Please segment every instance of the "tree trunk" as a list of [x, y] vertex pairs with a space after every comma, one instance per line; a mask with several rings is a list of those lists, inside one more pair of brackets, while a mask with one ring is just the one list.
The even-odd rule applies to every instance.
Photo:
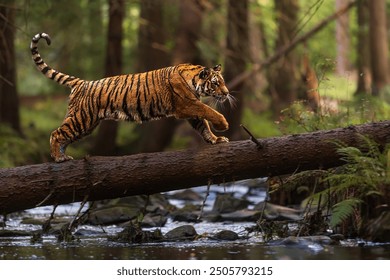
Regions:
[[19, 117], [19, 104], [16, 87], [16, 65], [15, 60], [14, 37], [15, 32], [14, 25], [14, 7], [12, 7], [13, 1], [9, 1], [10, 5], [0, 5], [0, 123], [5, 123], [11, 126], [17, 132], [21, 133]]
[[376, 0], [374, 1], [368, 1], [368, 3], [370, 14], [370, 43], [371, 61], [372, 77], [373, 81], [372, 86], [372, 94], [378, 97], [382, 89], [390, 84], [389, 60], [388, 51], [389, 50], [388, 45], [387, 27], [386, 14], [386, 0]]
[[[245, 71], [249, 57], [249, 48], [248, 19], [249, 21], [248, 12], [248, 0], [243, 0], [239, 1], [235, 0], [229, 0], [228, 3], [227, 39], [226, 45], [227, 51], [225, 65], [222, 67], [225, 79], [230, 80], [239, 74]], [[229, 124], [229, 130], [223, 134], [232, 140], [241, 139], [240, 123], [243, 110], [244, 98], [244, 85], [241, 84], [230, 88], [229, 89], [233, 94], [236, 99], [236, 103], [234, 109], [229, 106], [224, 110], [221, 111], [225, 116]]]
[[357, 65], [358, 77], [356, 94], [364, 94], [371, 93], [371, 79], [370, 54], [370, 50], [368, 42], [369, 42], [369, 21], [368, 0], [359, 0], [357, 3], [357, 22], [359, 27], [357, 31]]
[[179, 1], [179, 24], [175, 41], [175, 45], [173, 53], [172, 62], [172, 66], [181, 63], [204, 64], [201, 58], [201, 54], [198, 49], [197, 46], [198, 41], [201, 34], [203, 18], [204, 8], [198, 0], [188, 0], [184, 1]]
[[[291, 105], [297, 98], [298, 88], [301, 81], [298, 69], [297, 68], [298, 62], [296, 52], [292, 51], [284, 56], [284, 59], [277, 62], [274, 67], [271, 67], [270, 72], [270, 91], [272, 99], [272, 104], [275, 114], [279, 115], [280, 111]], [[297, 0], [275, 0], [276, 20], [278, 24], [278, 37], [276, 43], [275, 49], [278, 49], [283, 46], [290, 44], [294, 37], [298, 21], [297, 20], [299, 8]]]
[[0, 169], [0, 213], [4, 214], [43, 205], [62, 204], [79, 201], [87, 199], [91, 201], [143, 194], [149, 194], [190, 187], [205, 185], [209, 182], [216, 184], [243, 179], [280, 175], [312, 169], [325, 169], [343, 164], [334, 141], [339, 141], [349, 146], [362, 147], [364, 142], [360, 136], [362, 133], [377, 142], [382, 148], [389, 142], [390, 128], [390, 121], [381, 122], [324, 131], [264, 139], [262, 140], [263, 148], [259, 149], [254, 142], [247, 140], [215, 145], [204, 146], [200, 149], [142, 154], [119, 157], [93, 157], [61, 163], [48, 163], [4, 169]]
[[285, 45], [279, 47], [277, 51], [272, 55], [263, 60], [262, 64], [255, 64], [252, 68], [241, 73], [235, 77], [227, 83], [228, 88], [232, 88], [237, 86], [243, 83], [255, 72], [263, 70], [273, 64], [286, 55], [295, 49], [297, 46], [306, 41], [314, 35], [321, 30], [338, 17], [346, 12], [354, 6], [356, 2], [352, 1], [347, 5], [333, 14], [324, 19], [307, 32], [306, 33], [296, 37], [289, 43]]
[[[109, 0], [109, 21], [107, 35], [107, 41], [105, 65], [105, 76], [107, 77], [122, 74], [122, 38], [123, 34], [122, 30], [122, 26], [124, 15], [124, 0]], [[96, 155], [114, 155], [116, 151], [116, 138], [118, 127], [118, 122], [105, 120], [100, 124], [92, 153]]]
[[[138, 47], [138, 64], [137, 71], [140, 72], [148, 71], [168, 66], [170, 60], [169, 53], [164, 49], [166, 37], [164, 29], [163, 13], [164, 1], [160, 0], [144, 0], [140, 2], [141, 8], [139, 33], [138, 36], [139, 40]], [[172, 118], [165, 118], [157, 121], [145, 123], [140, 126], [137, 126], [136, 130], [139, 136], [134, 144], [135, 148], [135, 152], [154, 152], [161, 151], [171, 142], [176, 125], [176, 120]]]
[[[347, 71], [348, 71], [350, 67], [349, 63], [350, 43], [349, 20], [349, 13], [347, 12], [337, 18], [336, 23], [336, 45], [337, 49], [336, 64], [336, 73], [339, 75], [345, 75]], [[344, 0], [335, 0], [336, 12], [348, 4], [349, 3]]]

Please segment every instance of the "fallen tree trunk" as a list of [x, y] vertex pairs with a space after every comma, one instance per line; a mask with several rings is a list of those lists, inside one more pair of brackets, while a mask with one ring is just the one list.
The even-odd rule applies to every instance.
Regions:
[[239, 141], [187, 150], [133, 155], [120, 157], [91, 157], [80, 160], [74, 160], [59, 164], [55, 163], [48, 163], [4, 169], [0, 169], [0, 213], [4, 214], [43, 205], [62, 204], [86, 200], [100, 200], [142, 194], [149, 194], [197, 186], [205, 185], [209, 182], [215, 184], [243, 179], [287, 174], [303, 170], [334, 167], [342, 164], [340, 157], [336, 152], [335, 140], [340, 141], [349, 146], [361, 147], [362, 143], [361, 134], [366, 135], [374, 140], [383, 147], [390, 139], [390, 121], [381, 122], [324, 131], [279, 137], [270, 138], [259, 140], [264, 146], [260, 149], [256, 146], [255, 141]]

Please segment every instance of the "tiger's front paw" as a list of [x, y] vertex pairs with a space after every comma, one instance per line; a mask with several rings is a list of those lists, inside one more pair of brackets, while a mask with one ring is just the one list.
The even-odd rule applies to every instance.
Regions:
[[224, 143], [229, 142], [229, 139], [227, 137], [219, 136], [220, 137], [216, 137], [218, 138], [216, 139], [214, 144]]
[[229, 129], [229, 125], [227, 121], [224, 119], [221, 120], [221, 121], [217, 123], [213, 123], [213, 126], [215, 130], [220, 131], [225, 131]]
[[56, 163], [59, 163], [71, 160], [73, 160], [73, 157], [63, 154], [57, 157], [53, 156], [52, 157]]

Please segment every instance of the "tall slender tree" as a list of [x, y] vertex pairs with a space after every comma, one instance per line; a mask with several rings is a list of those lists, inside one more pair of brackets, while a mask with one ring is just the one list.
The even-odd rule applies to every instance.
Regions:
[[[270, 87], [269, 87], [272, 99], [272, 106], [276, 114], [279, 114], [280, 110], [288, 107], [291, 103], [297, 99], [298, 88], [301, 81], [301, 78], [298, 70], [296, 66], [298, 62], [296, 55], [296, 50], [290, 52], [272, 66], [269, 73]], [[298, 0], [274, 0], [275, 6], [276, 20], [278, 24], [278, 32], [275, 49], [282, 47], [289, 44], [293, 38], [297, 24], [297, 18], [299, 9]]]
[[[350, 46], [349, 23], [349, 13], [347, 12], [338, 17], [336, 20], [336, 46], [337, 50], [336, 63], [336, 73], [340, 75], [344, 75], [348, 71], [350, 66], [349, 63], [348, 55], [350, 52]], [[349, 3], [343, 0], [336, 0], [335, 3], [336, 10], [339, 10]]]
[[387, 0], [377, 0], [373, 1], [368, 1], [370, 16], [369, 23], [370, 21], [370, 41], [369, 39], [371, 58], [372, 82], [372, 94], [378, 96], [385, 87], [390, 85], [389, 57], [388, 53], [389, 49], [387, 31], [386, 4]]
[[14, 1], [8, 1], [7, 4], [0, 4], [0, 123], [5, 123], [11, 126], [15, 130], [21, 134], [21, 130], [19, 116], [19, 104], [16, 85], [16, 65], [15, 60], [14, 37], [15, 34], [14, 21], [15, 12]]
[[[107, 35], [107, 42], [105, 64], [105, 76], [121, 75], [122, 67], [122, 38], [123, 34], [122, 27], [125, 9], [124, 0], [109, 0], [109, 19]], [[116, 139], [118, 127], [118, 122], [114, 121], [106, 121], [101, 122], [98, 132], [93, 150], [93, 154], [102, 155], [113, 155], [116, 151]]]
[[[248, 30], [249, 28], [248, 23], [249, 19], [248, 14], [248, 0], [243, 0], [239, 1], [233, 0], [229, 0], [228, 3], [227, 27], [226, 52], [226, 59], [224, 67], [224, 72], [225, 80], [229, 81], [246, 70], [247, 64], [249, 61], [249, 39]], [[237, 100], [235, 106], [234, 110], [231, 108], [226, 109], [224, 113], [229, 123], [229, 130], [223, 134], [234, 140], [241, 139], [241, 132], [240, 125], [242, 113], [243, 112], [244, 92], [245, 83], [242, 83], [234, 88], [228, 89], [233, 92]]]
[[[138, 34], [138, 55], [137, 59], [138, 63], [137, 72], [143, 72], [164, 67], [169, 65], [170, 56], [168, 54], [164, 49], [166, 38], [166, 33], [164, 28], [163, 13], [163, 8], [166, 3], [162, 0], [144, 0], [140, 2], [141, 13], [140, 14], [140, 24]], [[157, 121], [145, 123], [135, 129], [139, 135], [139, 137], [135, 144], [136, 152], [150, 152], [161, 151], [171, 142], [173, 133], [175, 128], [174, 119], [162, 119]]]
[[358, 74], [357, 87], [356, 94], [363, 94], [371, 92], [371, 76], [370, 53], [370, 46], [366, 43], [369, 42], [369, 19], [368, 0], [359, 0], [357, 3], [357, 22], [359, 27], [357, 31], [357, 62], [356, 60]]
[[197, 43], [200, 38], [201, 31], [202, 29], [203, 15], [205, 8], [201, 3], [201, 1], [195, 0], [188, 0], [186, 1], [178, 1], [179, 9], [179, 25], [177, 31], [177, 35], [175, 41], [175, 45], [172, 58], [172, 64], [175, 65], [180, 63], [184, 63], [203, 64], [200, 52], [197, 47]]

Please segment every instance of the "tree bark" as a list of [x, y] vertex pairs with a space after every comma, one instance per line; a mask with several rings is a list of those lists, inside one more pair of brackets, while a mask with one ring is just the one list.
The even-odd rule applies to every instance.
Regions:
[[[297, 98], [298, 88], [302, 86], [301, 78], [297, 69], [298, 61], [298, 53], [293, 51], [292, 51], [284, 55], [283, 59], [275, 63], [269, 72], [269, 91], [271, 96], [274, 113], [278, 116], [282, 110], [291, 105]], [[278, 49], [282, 46], [288, 45], [293, 41], [296, 31], [298, 20], [299, 5], [297, 0], [274, 0], [275, 6], [276, 20], [278, 24], [278, 36], [276, 42], [275, 48]]]
[[[349, 62], [350, 44], [349, 17], [349, 13], [347, 12], [337, 18], [336, 23], [336, 47], [337, 51], [336, 62], [336, 73], [339, 75], [345, 75], [347, 71], [349, 71], [350, 67]], [[343, 0], [336, 0], [335, 5], [336, 11], [341, 9], [349, 3]]]
[[369, 19], [368, 0], [359, 0], [357, 3], [357, 22], [359, 27], [357, 31], [357, 47], [356, 49], [357, 53], [356, 64], [358, 73], [357, 88], [355, 93], [356, 95], [363, 94], [367, 94], [371, 93], [371, 79], [372, 81], [371, 73], [370, 50], [368, 42], [369, 42]]
[[320, 22], [306, 33], [301, 35], [294, 38], [290, 43], [280, 47], [274, 54], [267, 58], [260, 64], [255, 64], [252, 68], [241, 73], [235, 77], [227, 83], [227, 87], [230, 88], [236, 87], [246, 81], [254, 72], [263, 70], [265, 68], [271, 65], [292, 51], [300, 44], [306, 41], [311, 37], [321, 30], [338, 17], [346, 12], [355, 5], [356, 1], [352, 1], [343, 8], [337, 11]]
[[[248, 0], [243, 0], [239, 1], [233, 0], [229, 0], [228, 4], [226, 49], [227, 49], [225, 65], [222, 68], [226, 80], [230, 80], [234, 77], [245, 71], [250, 57], [249, 54], [249, 36], [248, 31], [249, 27], [248, 22]], [[243, 111], [244, 98], [245, 96], [244, 91], [245, 84], [240, 84], [229, 88], [236, 100], [233, 110], [230, 106], [221, 109], [221, 111], [226, 118], [229, 124], [229, 130], [224, 133], [229, 139], [234, 140], [242, 139], [241, 132], [239, 124], [240, 124]]]
[[370, 14], [369, 18], [370, 32], [369, 31], [370, 39], [369, 41], [370, 45], [371, 59], [372, 81], [372, 94], [379, 97], [381, 90], [390, 85], [390, 77], [388, 47], [387, 25], [386, 14], [386, 0], [377, 0], [375, 1], [368, 1], [369, 12]]
[[[170, 59], [169, 54], [165, 49], [166, 37], [164, 25], [163, 14], [165, 2], [161, 0], [144, 0], [140, 2], [140, 26], [138, 32], [138, 61], [137, 72], [143, 72], [168, 66]], [[135, 130], [139, 137], [133, 144], [135, 152], [154, 152], [161, 151], [171, 143], [176, 126], [176, 120], [172, 118], [164, 118], [157, 121], [144, 123], [140, 126], [137, 126]]]
[[3, 214], [44, 205], [61, 204], [80, 201], [87, 199], [91, 201], [143, 194], [149, 194], [204, 185], [210, 182], [215, 184], [244, 179], [287, 174], [304, 170], [335, 167], [344, 163], [336, 151], [335, 140], [340, 141], [349, 146], [359, 147], [363, 146], [360, 134], [366, 135], [383, 147], [390, 141], [390, 121], [381, 122], [324, 131], [264, 139], [260, 140], [264, 147], [259, 149], [253, 141], [245, 140], [216, 145], [205, 146], [201, 148], [178, 151], [143, 154], [119, 157], [93, 157], [61, 163], [48, 163], [4, 169], [0, 169], [0, 213]]
[[14, 26], [14, 20], [15, 8], [12, 6], [14, 1], [10, 1], [10, 6], [4, 5], [0, 5], [0, 123], [5, 123], [21, 134], [19, 115], [19, 104], [16, 86], [16, 76], [14, 40], [15, 29]]
[[[107, 35], [107, 42], [105, 64], [105, 77], [122, 74], [122, 40], [123, 34], [122, 29], [122, 25], [124, 17], [125, 4], [123, 0], [109, 0], [109, 21]], [[106, 120], [101, 122], [93, 148], [92, 154], [97, 155], [114, 155], [116, 151], [116, 139], [118, 128], [118, 122], [114, 121]]]

